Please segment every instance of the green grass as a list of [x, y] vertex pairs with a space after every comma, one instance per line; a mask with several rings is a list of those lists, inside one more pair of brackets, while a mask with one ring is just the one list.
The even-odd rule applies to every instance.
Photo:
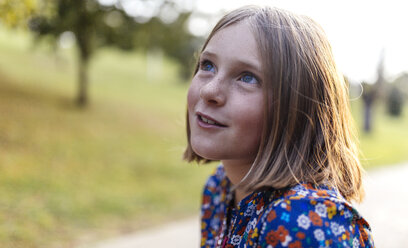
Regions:
[[23, 35], [13, 36], [4, 32], [0, 34], [0, 226], [0, 247], [68, 247], [91, 233], [93, 238], [100, 236], [140, 229], [176, 218], [198, 213], [201, 188], [212, 167], [202, 168], [182, 162], [181, 157], [185, 145], [184, 126], [185, 100], [187, 85], [180, 82], [173, 62], [166, 59], [162, 62], [163, 73], [149, 76], [145, 72], [146, 62], [143, 55], [136, 53], [122, 53], [107, 49], [98, 54], [91, 66], [91, 105], [86, 110], [79, 110], [73, 104], [75, 89], [75, 71], [73, 58], [68, 50], [57, 59], [43, 48], [38, 51], [31, 51]]
[[363, 165], [368, 168], [399, 163], [408, 160], [408, 106], [406, 103], [402, 117], [398, 118], [392, 117], [387, 114], [383, 103], [379, 102], [374, 106], [372, 132], [367, 134], [362, 131], [362, 116], [363, 104], [361, 100], [352, 104], [353, 115], [359, 128], [359, 143], [361, 151], [361, 160]]
[[[73, 50], [62, 51], [56, 57], [44, 44], [35, 50], [30, 49], [30, 39], [26, 34], [0, 31], [0, 247], [71, 247], [86, 240], [140, 229], [177, 218], [197, 213], [199, 206], [201, 187], [214, 165], [204, 167], [187, 164], [180, 159], [185, 145], [184, 124], [187, 86], [178, 76], [176, 63], [167, 59], [147, 58], [143, 52], [119, 52], [112, 49], [105, 49], [96, 54], [90, 69], [90, 88], [91, 104], [86, 110], [79, 110], [73, 104], [75, 93], [75, 62]], [[403, 120], [390, 118], [384, 115], [384, 111], [380, 110], [376, 112], [374, 131], [371, 135], [360, 135], [364, 157], [363, 164], [368, 167], [408, 160], [408, 111]], [[360, 114], [358, 101], [352, 105], [358, 122]], [[146, 73], [147, 68], [156, 69], [155, 73]]]

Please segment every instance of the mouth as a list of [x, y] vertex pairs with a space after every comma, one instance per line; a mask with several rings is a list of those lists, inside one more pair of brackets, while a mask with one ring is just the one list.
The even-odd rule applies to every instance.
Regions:
[[221, 127], [227, 127], [227, 126], [210, 117], [205, 115], [201, 113], [197, 113], [197, 115], [199, 122], [205, 125]]

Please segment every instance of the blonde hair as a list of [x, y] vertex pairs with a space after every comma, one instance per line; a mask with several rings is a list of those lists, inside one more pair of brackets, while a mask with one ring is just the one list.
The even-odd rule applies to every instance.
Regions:
[[[323, 30], [318, 24], [308, 17], [294, 14], [278, 8], [247, 6], [226, 14], [216, 25], [207, 39], [201, 51], [202, 52], [216, 32], [230, 25], [243, 21], [250, 23], [257, 41], [263, 65], [264, 117], [262, 136], [257, 155], [249, 172], [237, 186], [249, 191], [253, 191], [268, 187], [279, 189], [290, 187], [301, 182], [327, 185], [337, 188], [346, 199], [361, 201], [363, 195], [362, 184], [362, 169], [358, 157], [358, 151], [354, 141], [352, 120], [348, 100], [348, 86], [336, 67], [330, 45]], [[187, 129], [188, 145], [183, 157], [188, 161], [208, 162], [208, 160], [197, 155], [192, 149], [190, 142], [190, 129], [187, 117]], [[195, 73], [199, 67], [197, 62]]]

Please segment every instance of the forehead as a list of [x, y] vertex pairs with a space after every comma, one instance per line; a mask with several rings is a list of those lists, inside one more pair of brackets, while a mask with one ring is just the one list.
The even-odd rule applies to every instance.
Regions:
[[261, 67], [261, 59], [256, 38], [251, 27], [248, 22], [243, 21], [226, 27], [216, 32], [212, 38], [209, 41], [203, 53], [207, 52], [222, 56], [223, 59], [230, 60], [238, 60], [242, 62], [254, 65], [260, 69]]

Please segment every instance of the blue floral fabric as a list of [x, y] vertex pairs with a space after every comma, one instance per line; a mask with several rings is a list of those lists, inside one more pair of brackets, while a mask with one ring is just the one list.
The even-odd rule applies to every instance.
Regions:
[[230, 189], [231, 184], [225, 174], [222, 164], [208, 180], [204, 190], [201, 217], [201, 247], [205, 248], [220, 247], [226, 248], [235, 247], [287, 247], [291, 248], [310, 247], [375, 247], [369, 225], [350, 204], [336, 191], [324, 186], [315, 186], [311, 184], [300, 184], [285, 190], [266, 190], [252, 193], [239, 202], [237, 206], [233, 206], [233, 193]]

